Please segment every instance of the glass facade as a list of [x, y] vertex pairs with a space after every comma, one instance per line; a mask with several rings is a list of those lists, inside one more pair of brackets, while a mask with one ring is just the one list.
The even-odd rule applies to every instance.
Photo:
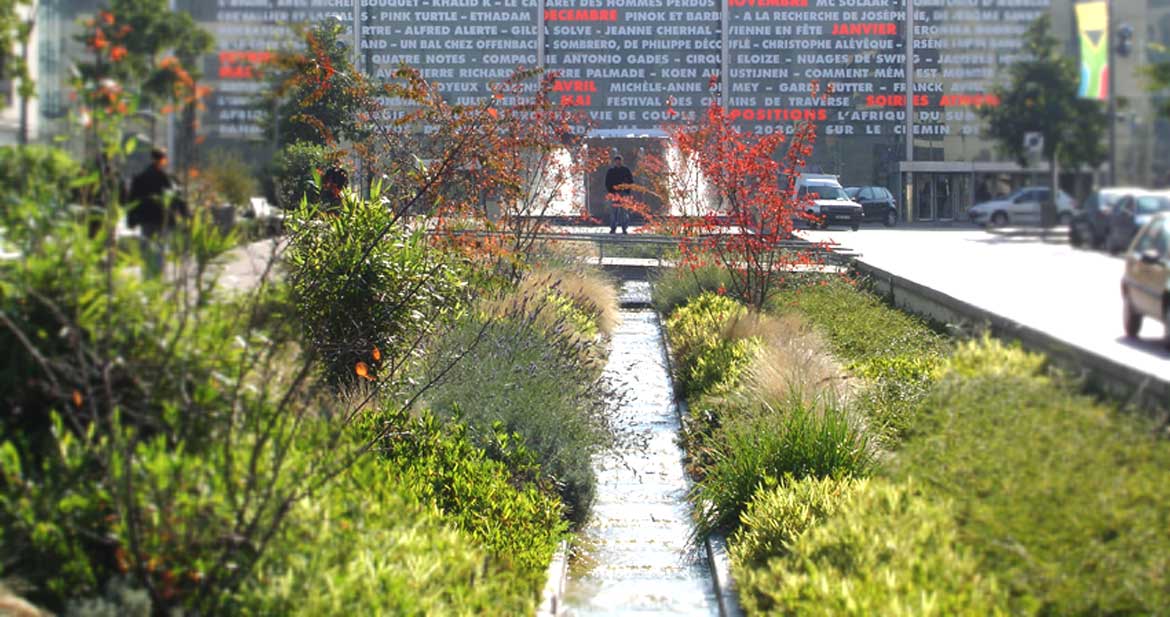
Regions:
[[[747, 131], [785, 131], [796, 119], [813, 118], [822, 126], [810, 170], [838, 174], [845, 185], [882, 185], [904, 198], [903, 214], [922, 220], [961, 220], [971, 203], [1045, 176], [1004, 163], [982, 131], [975, 108], [998, 103], [988, 92], [1004, 67], [1019, 59], [1023, 33], [1037, 16], [1048, 14], [1069, 55], [1079, 53], [1074, 0], [915, 0], [914, 165], [905, 164], [905, 11], [902, 0], [566, 0], [173, 0], [177, 9], [189, 11], [216, 36], [216, 47], [201, 67], [213, 90], [201, 123], [208, 145], [263, 150], [270, 139], [259, 127], [255, 97], [262, 85], [248, 67], [288, 40], [288, 24], [333, 19], [343, 24], [363, 70], [375, 78], [387, 76], [402, 62], [418, 67], [454, 101], [468, 103], [484, 95], [488, 83], [505, 77], [515, 65], [543, 65], [562, 74], [561, 102], [589, 111], [595, 129], [652, 131], [666, 121], [668, 104], [685, 116], [698, 113], [718, 95]], [[1170, 0], [1114, 0], [1115, 28], [1127, 23], [1133, 28], [1132, 54], [1117, 57], [1112, 73], [1117, 78], [1117, 183], [1155, 186], [1170, 178], [1170, 125], [1155, 112], [1166, 96], [1147, 92], [1141, 67], [1164, 58], [1170, 45]], [[79, 19], [94, 13], [99, 3], [88, 0], [42, 0], [37, 10], [38, 97], [34, 104], [43, 140], [60, 131], [69, 106], [67, 82], [70, 62], [82, 52], [74, 37]], [[904, 186], [906, 171], [917, 174], [909, 201]], [[812, 81], [828, 93], [821, 99], [809, 95]], [[710, 85], [726, 69], [722, 93]]]

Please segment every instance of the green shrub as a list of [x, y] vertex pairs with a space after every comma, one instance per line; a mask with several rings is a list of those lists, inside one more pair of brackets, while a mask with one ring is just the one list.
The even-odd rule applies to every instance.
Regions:
[[5, 208], [22, 201], [68, 201], [74, 193], [73, 185], [83, 177], [81, 166], [66, 152], [53, 147], [38, 145], [0, 147], [0, 198]]
[[858, 481], [850, 478], [810, 477], [799, 480], [787, 476], [779, 482], [769, 481], [759, 488], [740, 517], [739, 528], [729, 543], [729, 552], [735, 577], [739, 584], [741, 594], [759, 593], [751, 585], [758, 582], [752, 575], [755, 570], [767, 566], [771, 559], [788, 555], [789, 548], [805, 531], [839, 510], [841, 505], [854, 489]]
[[907, 356], [938, 356], [948, 351], [945, 339], [917, 318], [884, 304], [879, 298], [835, 277], [816, 284], [808, 284], [778, 295], [772, 301], [770, 309], [777, 312], [796, 310], [826, 333], [835, 352], [843, 361], [850, 362], [876, 357]]
[[[104, 211], [96, 209], [85, 210], [79, 204], [84, 201], [92, 206], [92, 200], [83, 200], [85, 189], [92, 189], [91, 184], [79, 189], [72, 188], [75, 183], [83, 183], [85, 175], [80, 166], [64, 152], [50, 147], [32, 145], [25, 147], [0, 147], [0, 251], [35, 254], [43, 244], [52, 242], [54, 234], [59, 233], [65, 223], [76, 222], [83, 223], [88, 236], [96, 231]], [[0, 262], [0, 269], [13, 264]]]
[[677, 310], [666, 320], [666, 331], [675, 360], [676, 388], [686, 400], [704, 393], [729, 390], [736, 385], [758, 348], [758, 340], [752, 338], [732, 339], [727, 336], [734, 321], [746, 316], [746, 309], [734, 300], [714, 293], [704, 293]]
[[308, 349], [320, 357], [329, 381], [338, 386], [362, 382], [357, 363], [365, 364], [367, 377], [376, 377], [379, 366], [396, 366], [402, 355], [417, 347], [417, 335], [433, 329], [457, 308], [462, 283], [456, 262], [431, 247], [424, 233], [410, 233], [396, 223], [396, 216], [377, 193], [367, 200], [346, 200], [334, 214], [322, 215], [312, 206], [300, 207], [287, 223], [290, 242], [286, 254], [289, 284]]
[[932, 490], [953, 500], [961, 537], [980, 554], [987, 569], [994, 571], [1016, 599], [1015, 613], [1037, 609], [1043, 614], [1155, 614], [1170, 606], [1170, 588], [1163, 573], [1170, 571], [1170, 496], [1165, 489], [1165, 470], [1170, 467], [1170, 444], [1153, 436], [1154, 427], [1143, 419], [1122, 415], [1069, 392], [1067, 385], [1037, 374], [1042, 358], [987, 340], [963, 346], [923, 407], [919, 432], [908, 440], [897, 462], [896, 473], [929, 479]]
[[940, 358], [934, 355], [906, 355], [877, 356], [854, 362], [849, 368], [850, 372], [863, 380], [865, 384], [857, 395], [859, 409], [868, 417], [871, 429], [886, 444], [897, 444], [914, 425], [916, 412], [922, 400], [928, 393], [939, 370]]
[[566, 530], [562, 505], [546, 483], [542, 483], [532, 455], [514, 435], [495, 433], [497, 457], [513, 463], [511, 469], [505, 462], [489, 459], [485, 451], [471, 442], [464, 426], [456, 424], [443, 428], [430, 415], [408, 423], [402, 433], [385, 441], [381, 453], [405, 490], [425, 503], [434, 504], [452, 524], [465, 531], [490, 551], [494, 558], [516, 574], [535, 596], [543, 585], [545, 573], [557, 545]]
[[[448, 366], [447, 359], [462, 355], [462, 360], [450, 368], [426, 395], [426, 405], [446, 418], [466, 423], [470, 440], [495, 456], [497, 425], [506, 433], [519, 435], [544, 472], [551, 478], [567, 507], [570, 520], [583, 524], [594, 495], [595, 481], [591, 457], [613, 441], [605, 410], [610, 393], [591, 360], [593, 343], [582, 341], [572, 328], [542, 326], [543, 319], [528, 311], [553, 311], [553, 306], [525, 306], [510, 314], [492, 317], [486, 321], [471, 318], [444, 335], [437, 343], [429, 361], [435, 364], [434, 373]], [[418, 380], [431, 381], [426, 375]]]
[[667, 316], [672, 314], [680, 307], [685, 305], [693, 299], [705, 293], [714, 293], [722, 289], [730, 288], [730, 275], [723, 269], [713, 265], [707, 265], [693, 270], [686, 267], [659, 269], [652, 283], [652, 301], [655, 308], [661, 315]]
[[739, 520], [741, 514], [759, 487], [789, 475], [797, 479], [808, 477], [844, 477], [865, 475], [873, 465], [873, 453], [867, 438], [845, 408], [828, 401], [813, 405], [806, 404], [799, 395], [788, 400], [773, 403], [762, 400], [756, 410], [726, 420], [712, 440], [714, 444], [713, 463], [695, 490], [697, 505], [698, 533], [705, 534], [718, 529], [731, 529]]
[[0, 578], [27, 581], [29, 597], [53, 611], [62, 611], [74, 600], [96, 598], [112, 581], [126, 579], [149, 594], [154, 612], [188, 611], [216, 615], [266, 549], [269, 534], [278, 531], [289, 508], [329, 477], [319, 472], [350, 453], [333, 439], [313, 437], [311, 449], [294, 447], [317, 432], [338, 434], [329, 423], [305, 365], [286, 336], [288, 326], [270, 326], [269, 288], [241, 298], [219, 296], [208, 270], [211, 258], [225, 245], [212, 226], [194, 225], [177, 230], [171, 238], [188, 259], [173, 281], [140, 281], [134, 253], [108, 253], [103, 235], [92, 236], [84, 225], [63, 216], [49, 220], [51, 231], [18, 262], [0, 268], [0, 347], [0, 378], [4, 411], [0, 416], [0, 543], [4, 546]]
[[16, 441], [10, 432], [4, 437], [13, 440], [0, 443], [0, 546], [5, 547], [1, 573], [5, 578], [14, 577], [32, 585], [27, 594], [30, 601], [57, 609], [63, 605], [62, 597], [98, 594], [103, 582], [116, 574], [113, 567], [113, 545], [104, 539], [110, 532], [108, 518], [114, 511], [99, 484], [102, 475], [96, 470], [99, 463], [80, 439], [67, 429], [59, 416], [52, 416], [51, 429], [58, 438], [55, 451], [37, 453], [53, 456], [33, 457], [26, 442]]
[[[240, 209], [248, 204], [249, 200], [259, 189], [259, 184], [254, 175], [251, 167], [238, 153], [220, 150], [212, 153], [207, 157], [208, 161], [203, 170], [203, 177], [213, 190], [225, 201]], [[299, 203], [299, 199], [291, 205], [285, 207], [290, 209]], [[282, 182], [291, 181], [291, 178], [282, 178]], [[313, 177], [310, 171], [309, 178]]]
[[330, 153], [325, 147], [309, 142], [296, 142], [284, 146], [273, 159], [273, 175], [276, 186], [277, 204], [285, 210], [294, 210], [300, 206], [302, 200], [306, 200], [311, 204], [317, 202], [319, 194], [318, 178], [324, 174], [330, 162]]
[[831, 615], [994, 615], [1007, 613], [1007, 596], [994, 578], [982, 572], [977, 558], [960, 544], [949, 505], [922, 495], [913, 483], [899, 484], [875, 480], [858, 482], [831, 515], [801, 531], [797, 528], [808, 524], [798, 515], [793, 531], [797, 532], [781, 557], [771, 558], [765, 566], [740, 570], [746, 575], [738, 579], [742, 604], [748, 614]]
[[[392, 445], [391, 460], [363, 459], [314, 499], [300, 504], [287, 530], [278, 539], [255, 580], [242, 593], [233, 612], [248, 615], [460, 615], [494, 613], [531, 614], [559, 529], [556, 502], [510, 486], [506, 474], [456, 437], [452, 440], [418, 424], [429, 431], [409, 453]], [[489, 542], [515, 533], [506, 546], [484, 546], [485, 531]]]
[[954, 351], [939, 368], [940, 373], [963, 378], [1004, 377], [1032, 377], [1041, 375], [1046, 363], [1045, 356], [1024, 351], [1018, 344], [1006, 344], [985, 334], [981, 339], [967, 341], [957, 346]]
[[122, 579], [112, 579], [107, 586], [105, 593], [99, 596], [70, 601], [65, 613], [66, 617], [150, 617], [153, 613], [152, 603], [149, 594], [139, 588], [134, 587], [132, 583]]

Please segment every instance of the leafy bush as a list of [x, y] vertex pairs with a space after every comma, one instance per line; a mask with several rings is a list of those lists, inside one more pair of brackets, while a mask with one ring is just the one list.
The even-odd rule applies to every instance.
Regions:
[[707, 265], [695, 269], [681, 268], [660, 269], [652, 282], [652, 301], [656, 310], [662, 315], [671, 315], [680, 307], [685, 305], [694, 298], [708, 292], [713, 293], [730, 287], [730, 275], [723, 269], [713, 265]]
[[[288, 529], [280, 536], [254, 583], [245, 588], [233, 612], [248, 615], [327, 615], [364, 614], [411, 615], [509, 613], [532, 614], [548, 561], [560, 527], [555, 500], [510, 487], [507, 475], [457, 438], [449, 439], [427, 429], [417, 445], [400, 450], [392, 445], [392, 460], [363, 459], [323, 493], [299, 506]], [[510, 545], [484, 548], [482, 535], [487, 531], [491, 540], [517, 533]], [[453, 510], [440, 512], [435, 503]]]
[[831, 515], [795, 536], [781, 557], [770, 559], [766, 566], [748, 571], [739, 581], [742, 586], [741, 601], [749, 614], [849, 615], [989, 615], [1007, 613], [1007, 595], [994, 578], [982, 573], [979, 560], [959, 543], [951, 508], [922, 495], [914, 483], [896, 484], [875, 480], [858, 482]]
[[873, 452], [866, 436], [848, 410], [830, 401], [808, 406], [799, 395], [785, 401], [764, 401], [724, 420], [724, 424], [713, 437], [713, 463], [695, 489], [699, 534], [705, 534], [715, 530], [732, 528], [759, 487], [789, 475], [797, 479], [808, 477], [845, 477], [866, 475], [873, 465]]
[[960, 536], [982, 557], [985, 568], [995, 572], [1014, 596], [1013, 612], [1037, 611], [1046, 614], [1155, 614], [1170, 604], [1170, 591], [1163, 573], [1170, 571], [1170, 541], [1164, 532], [1170, 525], [1170, 498], [1165, 489], [1165, 473], [1170, 464], [1170, 444], [1154, 436], [1154, 426], [1141, 418], [1125, 416], [1071, 393], [1067, 385], [1036, 373], [1044, 359], [988, 340], [962, 346], [922, 409], [918, 433], [909, 438], [895, 468], [897, 473], [929, 479], [932, 490], [954, 501]]
[[[0, 417], [0, 541], [4, 546], [0, 578], [22, 579], [30, 585], [28, 597], [54, 611], [64, 610], [73, 599], [94, 598], [113, 581], [126, 579], [147, 593], [156, 614], [183, 609], [206, 614], [221, 613], [226, 598], [247, 578], [291, 508], [326, 481], [353, 449], [338, 447], [340, 423], [330, 423], [329, 412], [342, 405], [322, 405], [306, 363], [286, 336], [291, 328], [268, 324], [270, 288], [264, 287], [242, 298], [217, 296], [208, 265], [225, 244], [211, 225], [181, 228], [172, 239], [187, 260], [172, 281], [142, 281], [130, 268], [138, 264], [133, 253], [109, 252], [104, 238], [66, 216], [47, 219], [51, 231], [18, 262], [0, 267], [0, 365], [4, 413]], [[303, 439], [314, 447], [298, 448]]]
[[533, 452], [527, 449], [517, 435], [497, 432], [493, 446], [496, 460], [489, 459], [487, 452], [471, 443], [465, 426], [456, 424], [443, 427], [430, 415], [405, 424], [406, 430], [384, 442], [381, 453], [405, 490], [424, 502], [434, 504], [452, 524], [465, 531], [490, 551], [494, 559], [515, 573], [533, 595], [541, 589], [549, 562], [567, 527], [562, 515], [563, 508], [548, 482], [543, 480]]
[[[247, 205], [249, 200], [259, 189], [259, 184], [254, 175], [251, 166], [238, 154], [232, 151], [217, 151], [208, 157], [208, 162], [202, 170], [202, 177], [221, 199], [239, 208]], [[290, 208], [299, 203], [299, 199], [291, 206], [285, 206]], [[310, 170], [309, 178], [313, 177]]]
[[592, 343], [582, 341], [573, 329], [562, 326], [549, 328], [540, 313], [553, 310], [547, 305], [523, 305], [507, 315], [465, 321], [438, 340], [429, 361], [437, 367], [419, 381], [432, 381], [432, 375], [451, 363], [445, 359], [462, 356], [462, 360], [444, 373], [433, 389], [426, 393], [426, 403], [438, 414], [467, 424], [470, 441], [497, 455], [494, 445], [498, 431], [519, 435], [545, 473], [550, 476], [567, 507], [570, 519], [579, 524], [585, 521], [596, 485], [590, 457], [612, 441], [605, 411], [609, 392], [591, 359]]
[[916, 421], [915, 415], [923, 398], [928, 394], [936, 376], [941, 359], [937, 356], [929, 355], [903, 354], [888, 356], [877, 356], [858, 361], [850, 365], [851, 372], [866, 384], [857, 395], [858, 406], [869, 419], [871, 429], [887, 445], [897, 444], [913, 428]]
[[284, 146], [273, 159], [273, 174], [276, 185], [277, 204], [286, 210], [294, 210], [300, 206], [302, 200], [307, 200], [311, 205], [319, 199], [319, 187], [315, 178], [323, 175], [330, 161], [330, 152], [323, 146], [308, 142], [297, 142]]
[[733, 570], [741, 592], [745, 594], [758, 593], [754, 586], [758, 581], [754, 578], [755, 570], [767, 566], [771, 559], [788, 555], [789, 547], [807, 530], [838, 511], [845, 500], [860, 482], [852, 478], [810, 477], [799, 480], [787, 476], [778, 482], [769, 480], [759, 488], [741, 515], [737, 532], [730, 540], [729, 549]]
[[113, 546], [104, 539], [111, 529], [106, 518], [113, 513], [108, 498], [102, 502], [100, 489], [94, 486], [101, 476], [93, 470], [98, 462], [84, 446], [81, 439], [65, 428], [59, 416], [52, 418], [52, 429], [59, 438], [54, 459], [39, 461], [28, 453], [28, 446], [18, 447], [18, 441], [0, 442], [0, 545], [4, 545], [3, 574], [7, 577], [17, 577], [32, 585], [28, 595], [33, 602], [54, 607], [61, 606], [60, 598], [73, 594], [97, 594], [103, 580], [113, 575], [112, 565], [101, 559], [91, 559], [91, 554], [103, 555], [112, 562]]
[[704, 393], [730, 389], [736, 385], [758, 349], [758, 341], [750, 338], [732, 339], [728, 336], [731, 326], [746, 314], [746, 309], [734, 300], [712, 293], [704, 293], [676, 311], [666, 321], [667, 335], [675, 356], [676, 386], [685, 399]]
[[24, 201], [50, 201], [59, 202], [68, 201], [74, 192], [74, 187], [83, 177], [81, 166], [65, 152], [56, 148], [40, 145], [0, 147], [0, 195], [5, 208]]
[[395, 214], [375, 191], [369, 200], [346, 200], [335, 214], [320, 215], [313, 206], [300, 207], [288, 222], [290, 241], [286, 256], [289, 283], [308, 348], [320, 357], [330, 383], [340, 386], [376, 377], [382, 357], [398, 357], [416, 350], [422, 341], [419, 333], [428, 333], [456, 309], [462, 284], [456, 263], [429, 247], [425, 234], [404, 231]]
[[[86, 222], [86, 217], [94, 217], [98, 212], [87, 212], [75, 205], [84, 190], [73, 188], [75, 183], [82, 184], [84, 174], [80, 166], [62, 151], [44, 146], [31, 145], [26, 147], [0, 147], [0, 251], [18, 251], [24, 254], [34, 254], [64, 221]], [[0, 262], [0, 267], [7, 265]]]
[[1018, 344], [1007, 344], [986, 334], [978, 340], [970, 340], [960, 344], [938, 369], [940, 373], [962, 378], [1010, 377], [1039, 377], [1046, 365], [1045, 356], [1024, 351]]
[[149, 617], [153, 614], [152, 603], [148, 593], [124, 579], [112, 579], [107, 585], [105, 593], [99, 596], [70, 601], [65, 614], [69, 617]]

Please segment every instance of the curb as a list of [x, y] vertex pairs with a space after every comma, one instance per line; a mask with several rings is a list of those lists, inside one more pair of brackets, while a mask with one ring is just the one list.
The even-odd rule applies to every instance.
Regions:
[[562, 540], [549, 565], [547, 582], [543, 591], [541, 600], [536, 612], [536, 617], [557, 617], [563, 613], [563, 599], [567, 581], [569, 544], [567, 540]]
[[1142, 372], [1085, 348], [1069, 343], [1043, 332], [858, 260], [854, 262], [854, 268], [873, 282], [878, 293], [886, 296], [895, 307], [945, 323], [971, 323], [986, 327], [998, 338], [1017, 341], [1030, 350], [1046, 354], [1052, 363], [1087, 379], [1088, 384], [1123, 402], [1133, 402], [1157, 415], [1170, 410], [1170, 381], [1158, 376]]
[[[742, 617], [744, 613], [739, 603], [737, 586], [732, 575], [727, 550], [726, 538], [719, 534], [712, 534], [702, 540], [712, 578], [716, 598], [721, 617]], [[667, 370], [673, 386], [673, 378], [674, 370], [672, 353], [662, 316], [658, 315], [659, 326], [661, 330]], [[680, 422], [680, 428], [687, 412], [687, 403], [674, 396], [673, 401], [675, 410]]]
[[995, 236], [1011, 238], [1034, 238], [1052, 244], [1069, 244], [1069, 232], [1068, 227], [1058, 227], [1051, 228], [1003, 228], [989, 227], [985, 228], [986, 233]]

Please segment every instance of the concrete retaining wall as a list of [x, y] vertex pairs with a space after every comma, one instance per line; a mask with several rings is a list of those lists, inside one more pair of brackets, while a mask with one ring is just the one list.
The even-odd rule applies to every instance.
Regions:
[[1087, 387], [1126, 403], [1132, 403], [1158, 417], [1170, 413], [1170, 380], [1143, 373], [1090, 350], [1063, 341], [1055, 337], [858, 260], [854, 265], [855, 270], [869, 278], [878, 293], [886, 296], [894, 306], [914, 314], [945, 323], [965, 325], [988, 331], [999, 339], [1019, 341], [1026, 349], [1046, 354], [1055, 365], [1085, 379]]

